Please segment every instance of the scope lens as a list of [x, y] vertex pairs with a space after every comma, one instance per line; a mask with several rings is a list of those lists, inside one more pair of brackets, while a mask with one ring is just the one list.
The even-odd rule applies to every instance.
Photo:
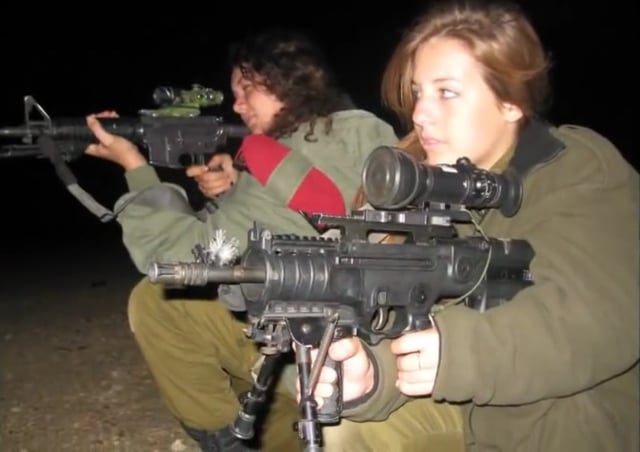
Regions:
[[363, 189], [368, 202], [374, 206], [387, 205], [397, 191], [399, 170], [398, 154], [388, 147], [384, 146], [373, 150], [365, 162], [362, 174]]
[[366, 160], [363, 168], [362, 177], [363, 189], [368, 202], [375, 208], [384, 209], [395, 209], [406, 206], [416, 197], [424, 178], [421, 174], [422, 170], [421, 164], [413, 157], [400, 149], [387, 146], [382, 146], [375, 149]]
[[175, 98], [175, 93], [172, 87], [159, 87], [154, 90], [153, 95], [153, 99], [155, 103], [159, 106], [168, 104], [173, 102]]

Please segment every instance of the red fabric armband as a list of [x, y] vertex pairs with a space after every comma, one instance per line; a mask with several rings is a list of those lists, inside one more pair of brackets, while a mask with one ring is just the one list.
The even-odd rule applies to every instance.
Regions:
[[311, 214], [316, 213], [321, 213], [333, 215], [344, 215], [346, 211], [342, 196], [337, 186], [323, 173], [316, 168], [312, 168], [303, 180], [294, 194], [289, 203], [290, 208]]
[[[298, 188], [291, 197], [287, 207], [307, 213], [322, 213], [336, 215], [345, 215], [346, 209], [340, 191], [330, 178], [316, 168], [312, 168], [301, 182]], [[236, 157], [239, 161], [243, 161], [250, 173], [264, 186], [278, 166], [292, 150], [274, 139], [265, 135], [250, 135], [244, 139]]]
[[243, 141], [236, 158], [243, 161], [249, 171], [262, 185], [266, 185], [269, 178], [273, 172], [281, 162], [291, 151], [291, 150], [274, 139], [265, 135], [248, 135]]

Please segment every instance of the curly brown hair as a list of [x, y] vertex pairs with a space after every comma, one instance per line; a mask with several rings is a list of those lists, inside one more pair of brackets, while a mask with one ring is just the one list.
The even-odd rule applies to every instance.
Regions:
[[353, 108], [351, 100], [341, 88], [323, 50], [309, 35], [299, 31], [275, 28], [252, 35], [232, 45], [230, 51], [230, 64], [232, 68], [239, 68], [245, 79], [263, 86], [285, 105], [274, 119], [268, 134], [276, 138], [287, 136], [298, 130], [303, 123], [309, 123], [309, 129], [305, 136], [306, 140], [313, 140], [314, 129], [319, 119], [325, 118], [325, 133], [329, 133], [331, 129], [330, 115], [336, 111]]

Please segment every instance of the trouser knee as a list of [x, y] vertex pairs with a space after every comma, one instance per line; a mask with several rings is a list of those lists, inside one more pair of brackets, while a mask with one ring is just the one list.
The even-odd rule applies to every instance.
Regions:
[[164, 301], [163, 290], [161, 285], [153, 284], [145, 277], [135, 285], [129, 296], [128, 303], [128, 319], [130, 330], [134, 333], [144, 328], [144, 320], [149, 318], [149, 312], [157, 307], [158, 303]]

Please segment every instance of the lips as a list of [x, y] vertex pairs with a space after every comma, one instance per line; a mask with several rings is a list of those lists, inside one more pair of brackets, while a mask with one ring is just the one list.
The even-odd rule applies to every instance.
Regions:
[[428, 146], [436, 146], [442, 144], [443, 142], [442, 140], [428, 136], [421, 136], [420, 139], [423, 145]]

